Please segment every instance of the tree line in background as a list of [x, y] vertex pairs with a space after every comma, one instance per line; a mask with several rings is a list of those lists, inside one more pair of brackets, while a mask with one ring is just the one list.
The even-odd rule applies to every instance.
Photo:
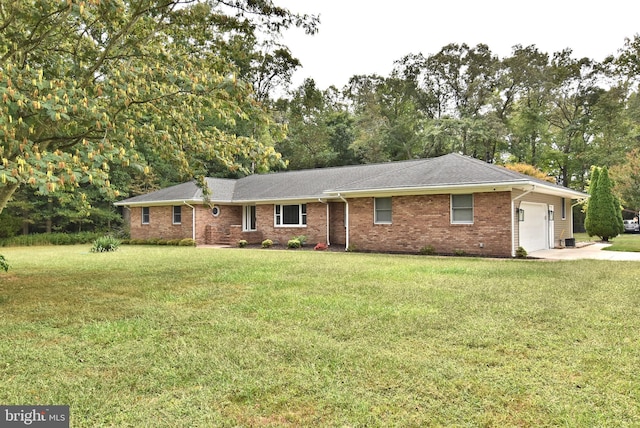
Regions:
[[515, 46], [510, 57], [499, 58], [485, 45], [449, 44], [433, 55], [411, 54], [397, 60], [390, 76], [353, 76], [345, 88], [320, 90], [310, 78], [292, 92], [289, 99], [276, 101], [274, 107], [289, 129], [288, 137], [275, 147], [290, 162], [289, 168], [308, 168], [431, 157], [456, 152], [532, 174], [536, 171], [562, 185], [588, 192], [593, 166], [608, 168], [617, 197], [628, 210], [628, 217], [636, 216], [640, 207], [640, 100], [637, 80], [640, 76], [640, 39], [637, 35], [626, 41], [617, 54], [599, 62], [584, 58], [574, 58], [569, 49], [549, 55], [532, 46]]
[[314, 168], [430, 157], [456, 152], [497, 164], [519, 164], [521, 170], [534, 169], [566, 186], [580, 190], [588, 190], [592, 166], [607, 167], [622, 205], [635, 212], [640, 206], [640, 102], [637, 91], [640, 74], [640, 36], [625, 41], [618, 52], [601, 62], [574, 57], [569, 49], [549, 55], [533, 46], [515, 46], [510, 56], [500, 59], [485, 45], [449, 44], [433, 55], [411, 54], [398, 59], [390, 76], [353, 76], [344, 88], [319, 89], [311, 77], [276, 100], [274, 95], [288, 88], [293, 72], [301, 65], [278, 37], [282, 30], [297, 25], [312, 34], [318, 30], [319, 19], [277, 7], [269, 0], [192, 1], [188, 0], [58, 0], [14, 1], [0, 4], [0, 107], [0, 236], [37, 231], [67, 231], [109, 229], [122, 223], [112, 201], [204, 176], [235, 177], [273, 170]]

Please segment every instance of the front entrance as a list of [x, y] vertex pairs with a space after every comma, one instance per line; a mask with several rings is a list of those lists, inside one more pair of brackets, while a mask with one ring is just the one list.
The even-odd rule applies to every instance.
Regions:
[[519, 236], [520, 246], [524, 248], [528, 253], [549, 248], [549, 239], [548, 212], [547, 205], [543, 204], [527, 202], [522, 202], [519, 209], [523, 210], [522, 219], [519, 223]]

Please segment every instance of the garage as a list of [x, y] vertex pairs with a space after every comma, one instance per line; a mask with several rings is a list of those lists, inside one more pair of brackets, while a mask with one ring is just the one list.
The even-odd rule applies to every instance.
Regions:
[[519, 237], [520, 245], [529, 253], [535, 251], [549, 248], [548, 241], [547, 205], [543, 204], [527, 202], [522, 202], [519, 207], [522, 212], [520, 213], [519, 230]]

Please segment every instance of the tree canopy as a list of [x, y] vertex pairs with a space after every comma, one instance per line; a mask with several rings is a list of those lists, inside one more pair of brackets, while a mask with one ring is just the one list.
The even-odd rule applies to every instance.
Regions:
[[[282, 134], [256, 97], [253, 88], [266, 72], [265, 62], [239, 61], [244, 57], [260, 58], [257, 37], [267, 38], [292, 25], [304, 27], [310, 34], [316, 31], [316, 17], [297, 15], [276, 6], [269, 0], [193, 1], [187, 0], [9, 0], [0, 3], [0, 91], [2, 98], [0, 117], [0, 213], [17, 189], [28, 185], [43, 195], [91, 184], [102, 190], [105, 198], [117, 197], [119, 189], [112, 185], [110, 172], [119, 168], [149, 172], [149, 159], [170, 163], [173, 169], [187, 177], [203, 175], [211, 163], [227, 170], [267, 169], [281, 158], [267, 136]], [[296, 64], [282, 47], [276, 54], [281, 63]], [[82, 202], [86, 197], [83, 191], [73, 196]], [[252, 39], [253, 45], [240, 44]]]

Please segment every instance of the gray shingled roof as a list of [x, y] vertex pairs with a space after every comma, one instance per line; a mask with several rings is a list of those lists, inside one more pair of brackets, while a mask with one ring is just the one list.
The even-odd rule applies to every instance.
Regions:
[[[203, 193], [201, 188], [197, 185], [195, 181], [192, 181], [172, 186], [167, 188], [119, 201], [114, 205], [121, 205], [166, 204], [171, 202], [178, 203], [187, 202], [199, 203], [203, 201]], [[206, 178], [207, 185], [210, 189], [214, 189], [216, 193], [216, 202], [231, 202], [233, 197], [233, 190], [237, 180], [214, 178]]]
[[[538, 189], [572, 198], [586, 197], [587, 195], [576, 191], [471, 158], [456, 154], [450, 154], [441, 157], [397, 162], [316, 169], [253, 175], [238, 180], [207, 178], [207, 184], [212, 189], [211, 201], [219, 203], [245, 203], [287, 200], [310, 200], [318, 198], [337, 197], [338, 194], [353, 194], [365, 192], [424, 191], [431, 189], [490, 186], [511, 186], [523, 188], [534, 184]], [[202, 201], [202, 192], [193, 181], [121, 201], [116, 205], [126, 205], [157, 204], [182, 201], [191, 202]]]

